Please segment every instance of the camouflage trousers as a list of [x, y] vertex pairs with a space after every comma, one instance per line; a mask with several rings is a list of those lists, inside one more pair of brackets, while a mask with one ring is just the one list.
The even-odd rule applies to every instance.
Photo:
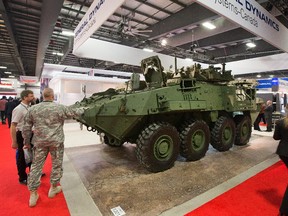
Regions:
[[33, 159], [30, 171], [28, 178], [28, 188], [30, 191], [37, 190], [37, 189], [40, 185], [40, 181], [44, 164], [47, 157], [48, 153], [50, 153], [52, 161], [52, 169], [50, 177], [50, 182], [51, 184], [55, 184], [59, 183], [63, 173], [63, 166], [62, 168], [63, 161], [64, 147], [64, 143], [54, 143], [54, 144], [47, 146], [34, 146], [33, 149]]

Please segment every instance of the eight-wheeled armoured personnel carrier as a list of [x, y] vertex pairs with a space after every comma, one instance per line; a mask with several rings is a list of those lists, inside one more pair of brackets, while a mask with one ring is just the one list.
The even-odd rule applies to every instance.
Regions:
[[145, 81], [140, 81], [139, 74], [134, 74], [124, 90], [109, 89], [104, 92], [95, 93], [90, 97], [76, 103], [74, 107], [86, 107], [85, 113], [76, 120], [87, 126], [88, 130], [104, 134], [104, 140], [107, 145], [119, 148], [124, 142], [136, 143], [136, 155], [140, 163], [151, 172], [163, 171], [172, 167], [179, 153], [189, 161], [195, 161], [204, 157], [208, 149], [209, 143], [219, 151], [227, 151], [234, 145], [246, 145], [251, 137], [251, 114], [257, 110], [255, 82], [241, 81], [234, 81], [230, 71], [212, 66], [202, 70], [200, 64], [178, 70], [174, 73], [165, 73], [158, 57], [154, 56], [141, 61]]

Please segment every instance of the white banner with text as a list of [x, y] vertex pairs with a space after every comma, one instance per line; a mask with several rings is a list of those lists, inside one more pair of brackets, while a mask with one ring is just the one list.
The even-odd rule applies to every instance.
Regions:
[[240, 25], [240, 26], [254, 34], [260, 37], [267, 42], [284, 51], [288, 53], [288, 45], [287, 41], [288, 35], [288, 31], [286, 27], [282, 24], [273, 16], [258, 3], [254, 0], [196, 0], [196, 2], [213, 11]]
[[20, 82], [23, 83], [30, 84], [34, 84], [38, 82], [39, 81], [37, 76], [20, 76]]
[[74, 43], [73, 52], [78, 49], [78, 47], [82, 45], [106, 20], [123, 4], [125, 0], [94, 0], [94, 1], [91, 5], [86, 13], [75, 29], [74, 32], [75, 36], [74, 37]]

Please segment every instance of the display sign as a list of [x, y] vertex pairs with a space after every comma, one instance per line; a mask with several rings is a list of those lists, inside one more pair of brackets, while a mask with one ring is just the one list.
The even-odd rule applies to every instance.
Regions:
[[269, 13], [258, 3], [254, 0], [195, 0], [200, 4], [209, 9], [217, 13], [238, 24], [245, 29], [258, 36], [269, 43], [282, 50], [288, 53], [288, 45], [287, 41], [288, 35], [288, 31], [286, 27], [282, 24], [273, 16]]
[[126, 214], [123, 209], [119, 206], [116, 207], [111, 209], [112, 212], [114, 216], [122, 216], [126, 215]]
[[271, 90], [272, 86], [272, 82], [271, 79], [259, 79], [258, 81], [257, 79], [258, 85], [255, 87], [258, 89], [266, 89], [270, 88]]
[[2, 82], [0, 84], [0, 88], [8, 89], [12, 89], [13, 88], [12, 83]]
[[87, 40], [114, 12], [114, 11], [122, 5], [125, 0], [94, 0], [90, 7], [82, 19], [77, 26], [74, 31], [75, 36], [74, 37], [74, 43], [73, 52]]
[[257, 80], [258, 84], [256, 87], [257, 89], [266, 90], [270, 90], [272, 92], [280, 92], [278, 91], [284, 92], [288, 92], [288, 81], [286, 79], [288, 78], [280, 78], [274, 77], [276, 78], [268, 79], [261, 79]]
[[34, 84], [38, 82], [38, 77], [36, 76], [20, 76], [20, 82], [28, 84]]

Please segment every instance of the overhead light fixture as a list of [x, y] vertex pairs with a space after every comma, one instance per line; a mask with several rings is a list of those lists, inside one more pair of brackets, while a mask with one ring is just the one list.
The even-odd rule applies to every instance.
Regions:
[[162, 39], [161, 41], [161, 45], [164, 46], [168, 45], [167, 44], [167, 40], [166, 39]]
[[75, 35], [74, 32], [66, 30], [62, 30], [61, 34], [67, 36], [74, 36]]
[[203, 26], [211, 30], [215, 29], [217, 27], [215, 25], [210, 22], [206, 22], [202, 23]]
[[52, 52], [53, 55], [62, 56], [65, 54], [58, 52]]
[[256, 44], [252, 42], [248, 42], [247, 44], [246, 42], [246, 46], [250, 48], [252, 48], [256, 47]]
[[259, 74], [256, 76], [259, 78], [262, 76]]
[[15, 76], [14, 75], [10, 75], [7, 77], [11, 78], [15, 78]]
[[12, 72], [6, 71], [3, 73], [8, 74], [12, 74]]
[[149, 48], [143, 48], [143, 51], [149, 52], [153, 52], [153, 50]]
[[197, 52], [193, 49], [197, 48], [197, 44], [195, 43], [191, 45], [190, 48], [190, 52], [195, 52], [193, 53]]
[[7, 69], [7, 67], [5, 66], [0, 66], [0, 69]]

